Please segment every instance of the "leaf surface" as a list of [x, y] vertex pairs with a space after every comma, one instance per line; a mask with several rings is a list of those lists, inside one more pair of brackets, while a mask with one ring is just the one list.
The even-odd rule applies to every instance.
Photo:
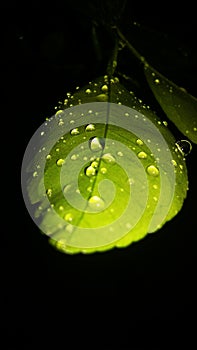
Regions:
[[197, 144], [197, 99], [182, 88], [178, 86], [153, 68], [149, 65], [147, 63], [144, 67], [144, 71], [149, 85], [155, 97], [166, 114], [166, 115], [187, 138], [193, 142]]
[[123, 247], [141, 239], [149, 233], [155, 232], [176, 215], [180, 210], [186, 197], [188, 188], [187, 171], [185, 160], [175, 145], [175, 140], [168, 128], [154, 113], [114, 78], [109, 83], [107, 77], [100, 77], [83, 88], [76, 91], [73, 95], [69, 94], [62, 105], [61, 110], [37, 131], [27, 149], [23, 170], [26, 174], [27, 192], [36, 224], [40, 227], [41, 231], [49, 236], [51, 242], [58, 249], [71, 254], [80, 252], [87, 253], [106, 250], [116, 247]]

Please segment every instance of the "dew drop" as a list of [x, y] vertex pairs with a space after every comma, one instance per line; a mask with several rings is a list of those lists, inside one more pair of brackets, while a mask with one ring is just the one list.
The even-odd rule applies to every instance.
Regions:
[[65, 220], [69, 222], [72, 222], [73, 218], [73, 215], [71, 213], [67, 213], [64, 217]]
[[118, 153], [117, 151], [117, 155], [121, 157], [123, 156], [123, 154], [120, 150]]
[[191, 152], [192, 148], [192, 147], [191, 143], [187, 140], [181, 140], [179, 141], [178, 141], [174, 144], [176, 145], [178, 150], [182, 155], [182, 156], [186, 156]]
[[156, 176], [155, 177], [159, 175], [159, 169], [153, 165], [151, 165], [146, 168], [148, 169], [146, 169], [148, 174], [152, 176]]
[[141, 139], [137, 139], [136, 141], [136, 145], [137, 144], [141, 146], [143, 145], [143, 141]]
[[108, 86], [106, 84], [102, 86], [101, 89], [103, 92], [107, 92], [108, 90]]
[[109, 99], [108, 98], [107, 94], [100, 94], [96, 96], [96, 100], [101, 102], [105, 102]]
[[158, 189], [158, 185], [156, 184], [154, 184], [153, 187], [154, 189]]
[[116, 159], [109, 153], [107, 153], [102, 156], [102, 160], [106, 163], [111, 164], [115, 164], [116, 163]]
[[71, 156], [71, 160], [77, 160], [79, 156], [78, 154], [74, 154]]
[[46, 193], [48, 197], [51, 197], [52, 195], [52, 189], [50, 188], [46, 190]]
[[147, 154], [144, 152], [142, 151], [138, 153], [138, 158], [142, 159], [146, 159], [147, 158]]
[[154, 80], [155, 84], [160, 84], [160, 80], [158, 78]]
[[93, 168], [97, 168], [99, 163], [97, 161], [93, 161], [91, 164], [91, 165]]
[[59, 127], [60, 126], [64, 125], [64, 123], [63, 119], [60, 119], [58, 123]]
[[33, 173], [33, 177], [37, 177], [38, 175], [37, 171], [36, 171]]
[[64, 163], [65, 162], [63, 158], [62, 160], [61, 158], [56, 161], [57, 166], [61, 167]]
[[66, 184], [68, 185], [65, 185], [63, 189], [63, 193], [66, 194], [72, 187], [72, 185], [70, 184]]
[[104, 200], [97, 196], [92, 196], [88, 201], [88, 203], [89, 207], [95, 210], [101, 211], [99, 210], [104, 209], [105, 205]]
[[86, 126], [85, 131], [94, 131], [95, 129], [95, 125], [94, 124], [90, 124]]
[[171, 163], [175, 166], [177, 166], [177, 162], [173, 159], [172, 158]]
[[85, 92], [88, 94], [92, 93], [91, 92], [91, 91], [88, 87], [88, 90], [87, 88]]
[[78, 135], [79, 133], [79, 132], [78, 128], [75, 128], [71, 130], [70, 133], [72, 135]]
[[107, 173], [107, 169], [104, 167], [102, 167], [100, 171], [102, 174], [106, 174]]
[[49, 154], [46, 156], [46, 160], [50, 160], [51, 159], [51, 155]]
[[104, 138], [94, 137], [90, 139], [89, 142], [89, 146], [91, 150], [95, 152], [100, 151], [101, 151], [103, 148], [104, 150], [105, 142]]
[[94, 167], [92, 166], [90, 166], [85, 169], [85, 174], [89, 177], [94, 176], [96, 173], [96, 171]]

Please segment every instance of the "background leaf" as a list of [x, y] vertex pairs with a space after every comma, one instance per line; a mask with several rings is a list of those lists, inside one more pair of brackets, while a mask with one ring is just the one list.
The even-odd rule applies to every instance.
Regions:
[[148, 83], [154, 95], [167, 116], [185, 136], [193, 142], [197, 144], [197, 99], [193, 96], [186, 92], [185, 90], [169, 80], [149, 65], [145, 65], [144, 70]]

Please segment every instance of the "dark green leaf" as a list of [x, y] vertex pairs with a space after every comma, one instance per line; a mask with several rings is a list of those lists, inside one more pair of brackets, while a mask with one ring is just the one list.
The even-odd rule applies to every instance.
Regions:
[[197, 144], [197, 99], [193, 96], [188, 93], [182, 88], [178, 86], [169, 80], [149, 65], [145, 63], [144, 70], [145, 74], [149, 85], [154, 95], [167, 116], [186, 137], [193, 142]]

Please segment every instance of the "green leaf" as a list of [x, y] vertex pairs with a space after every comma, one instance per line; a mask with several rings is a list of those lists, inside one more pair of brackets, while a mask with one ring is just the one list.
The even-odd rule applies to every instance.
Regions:
[[108, 250], [114, 247], [124, 247], [143, 238], [149, 233], [155, 232], [180, 211], [187, 194], [188, 185], [186, 164], [183, 155], [176, 146], [176, 142], [166, 123], [161, 120], [131, 92], [127, 91], [119, 82], [117, 78], [109, 79], [105, 76], [97, 79], [81, 89], [77, 88], [75, 94], [68, 93], [59, 111], [39, 128], [32, 138], [28, 146], [24, 157], [22, 169], [22, 180], [23, 194], [29, 211], [35, 222], [43, 232], [50, 237], [50, 242], [58, 249], [69, 254], [80, 253], [90, 253]]
[[186, 137], [193, 142], [197, 144], [197, 99], [193, 96], [188, 93], [182, 88], [178, 86], [164, 76], [149, 65], [145, 63], [144, 67], [144, 71], [149, 85], [155, 97], [166, 114], [167, 116]]

